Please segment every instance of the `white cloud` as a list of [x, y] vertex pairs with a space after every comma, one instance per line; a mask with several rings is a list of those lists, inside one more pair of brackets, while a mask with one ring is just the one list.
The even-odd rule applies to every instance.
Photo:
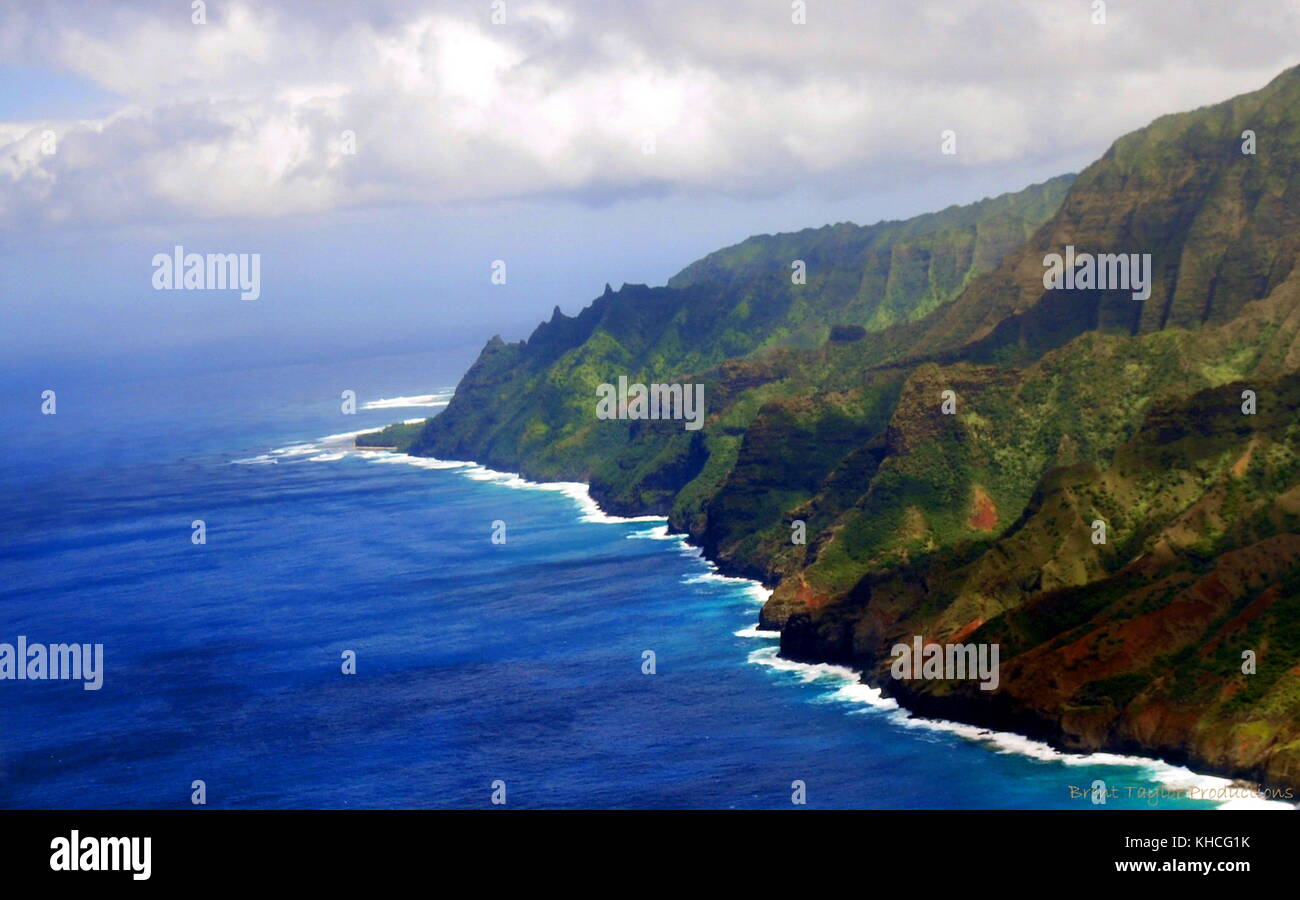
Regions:
[[[507, 23], [492, 25], [490, 3], [379, 3], [348, 13], [293, 1], [278, 4], [208, 3], [209, 24], [191, 25], [187, 4], [153, 3], [114, 9], [68, 0], [32, 12], [0, 12], [0, 60], [20, 65], [53, 61], [123, 98], [117, 112], [95, 121], [0, 122], [0, 223], [14, 226], [274, 217], [389, 203], [454, 204], [546, 195], [603, 198], [653, 190], [763, 194], [827, 178], [869, 183], [917, 176], [941, 166], [975, 166], [1098, 153], [1115, 137], [1163, 113], [1193, 107], [1260, 86], [1293, 60], [1300, 0], [1283, 3], [1111, 2], [1106, 26], [1090, 24], [1090, 4], [1072, 0], [864, 3], [809, 0], [808, 25], [792, 25], [786, 2], [702, 4], [679, 0], [595, 4], [506, 2]], [[940, 131], [958, 131], [958, 157], [939, 155]], [[39, 136], [49, 128], [60, 138], [55, 155], [40, 153]], [[357, 155], [342, 153], [342, 131], [356, 133]], [[656, 153], [642, 152], [651, 131]]]

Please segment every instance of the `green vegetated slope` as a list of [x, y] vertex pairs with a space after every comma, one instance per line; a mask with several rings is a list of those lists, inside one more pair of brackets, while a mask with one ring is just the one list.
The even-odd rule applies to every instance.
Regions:
[[789, 283], [792, 260], [802, 260], [807, 268], [807, 284], [790, 290], [791, 303], [780, 332], [808, 345], [820, 344], [827, 336], [828, 313], [835, 312], [837, 322], [861, 324], [873, 332], [893, 324], [918, 320], [955, 296], [973, 277], [993, 269], [1008, 252], [1022, 245], [1034, 230], [1056, 212], [1074, 176], [1061, 176], [1026, 190], [901, 221], [862, 227], [846, 223], [785, 234], [756, 236], [695, 262], [668, 281], [668, 287], [681, 288], [693, 285], [728, 285], [745, 299], [766, 297], [776, 283]]
[[[1296, 179], [1300, 146], [1300, 74], [1292, 68], [1262, 89], [1215, 106], [1165, 117], [1116, 141], [1104, 156], [1080, 174], [1060, 208], [1043, 229], [926, 324], [921, 344], [930, 353], [946, 349], [962, 357], [990, 360], [1031, 359], [1087, 330], [1139, 332], [1228, 321], [1248, 302], [1265, 296], [1289, 275], [1300, 246], [1300, 188]], [[1131, 291], [1044, 291], [1043, 255], [1062, 252], [1067, 243], [1092, 253], [1151, 253], [1153, 275], [1152, 294], [1144, 303], [1133, 302]], [[1255, 132], [1257, 154], [1242, 154], [1242, 133]]]
[[[596, 387], [625, 375], [632, 381], [672, 381], [769, 348], [821, 345], [836, 324], [879, 330], [893, 320], [913, 320], [956, 295], [974, 276], [987, 271], [1054, 212], [1072, 179], [1064, 176], [1020, 192], [908, 220], [863, 227], [843, 224], [791, 234], [754, 238], [693, 264], [660, 289], [631, 284], [605, 294], [573, 318], [558, 311], [524, 342], [508, 344], [494, 338], [462, 381], [450, 405], [416, 444], [416, 451], [446, 457], [467, 457], [539, 477], [587, 480], [595, 464], [611, 456], [627, 439], [627, 429], [594, 419]], [[792, 284], [791, 262], [806, 263], [806, 284]]]
[[[782, 648], [791, 656], [849, 659], [872, 670], [873, 678], [915, 710], [1058, 739], [1073, 748], [1141, 750], [1253, 777], [1270, 786], [1300, 784], [1300, 373], [1275, 378], [1257, 377], [1152, 405], [1135, 435], [1116, 449], [1106, 467], [1086, 462], [1052, 468], [1042, 477], [1020, 519], [983, 547], [947, 547], [931, 559], [880, 569], [835, 603], [794, 613], [785, 623]], [[1001, 685], [997, 692], [981, 692], [973, 682], [891, 680], [887, 648], [919, 634], [929, 641], [997, 643], [1001, 653]], [[1242, 415], [1242, 393], [1248, 384], [1263, 401], [1256, 415]], [[1259, 669], [1251, 675], [1241, 671], [1245, 651], [1254, 652]], [[1092, 541], [1095, 522], [1106, 523], [1106, 543]]]
[[[541, 478], [585, 479], [602, 505], [618, 513], [660, 511], [729, 572], [752, 575], [775, 587], [761, 623], [780, 630], [786, 656], [852, 663], [915, 709], [1022, 730], [1073, 747], [1142, 749], [1223, 771], [1300, 786], [1300, 659], [1296, 640], [1300, 475], [1295, 462], [1300, 330], [1300, 274], [1294, 266], [1300, 233], [1300, 72], [1291, 69], [1260, 91], [1157, 122], [1120, 140], [1053, 201], [1063, 182], [906, 222], [754, 238], [692, 264], [664, 288], [609, 291], [574, 319], [557, 315], [522, 345], [490, 341], [447, 410], [419, 434], [412, 452], [479, 460]], [[984, 693], [964, 683], [892, 681], [886, 667], [892, 643], [914, 635], [937, 641], [996, 641], [1003, 645], [1001, 687]], [[625, 374], [633, 379], [705, 383], [708, 418], [699, 432], [672, 421], [596, 421], [595, 386]], [[1043, 256], [1068, 244], [1084, 252], [1151, 253], [1155, 279], [1145, 303], [1123, 291], [1045, 291]], [[808, 284], [790, 285], [790, 258], [808, 262]], [[1258, 654], [1258, 674], [1240, 674], [1243, 650]], [[1246, 129], [1256, 132], [1257, 155], [1240, 153]], [[1243, 390], [1255, 392], [1258, 413], [1243, 414]], [[1107, 543], [1092, 542], [1097, 521], [1105, 523]]]

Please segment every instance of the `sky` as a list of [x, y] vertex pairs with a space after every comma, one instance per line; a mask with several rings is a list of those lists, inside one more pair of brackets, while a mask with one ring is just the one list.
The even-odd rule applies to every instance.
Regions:
[[[1255, 90], [1300, 59], [1300, 0], [672, 0], [561, 2], [509, 0], [310, 2], [0, 0], [0, 373], [191, 370], [430, 350], [468, 361], [488, 337], [522, 338], [556, 306], [573, 315], [613, 283], [661, 283], [692, 260], [752, 234], [905, 217], [1001, 193], [1087, 166], [1117, 138], [1155, 118]], [[255, 301], [221, 290], [156, 291], [154, 257], [179, 245], [188, 252], [259, 254], [262, 290]], [[946, 130], [956, 134], [956, 154], [940, 151]], [[495, 262], [504, 261], [505, 283], [492, 282]]]

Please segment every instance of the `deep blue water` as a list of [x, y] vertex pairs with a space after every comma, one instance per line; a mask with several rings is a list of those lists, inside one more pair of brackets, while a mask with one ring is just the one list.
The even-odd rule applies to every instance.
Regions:
[[[772, 639], [737, 635], [756, 622], [755, 591], [744, 583], [709, 576], [710, 566], [677, 540], [656, 539], [656, 522], [594, 521], [568, 493], [508, 486], [474, 469], [436, 469], [301, 446], [319, 438], [436, 412], [430, 407], [339, 412], [339, 392], [351, 387], [361, 400], [427, 394], [456, 380], [431, 357], [392, 358], [64, 388], [54, 417], [39, 415], [39, 391], [6, 395], [9, 449], [0, 460], [0, 641], [104, 643], [104, 687], [86, 692], [79, 682], [0, 681], [0, 807], [188, 808], [194, 779], [206, 782], [208, 807], [303, 808], [486, 807], [496, 780], [505, 781], [509, 807], [791, 807], [792, 781], [805, 781], [808, 807], [917, 808], [1059, 808], [1090, 805], [1069, 797], [1068, 785], [1157, 786], [1155, 767], [1027, 756], [941, 730], [905, 724], [902, 715], [861, 701], [866, 692], [832, 669], [780, 668], [749, 661], [772, 652]], [[343, 651], [357, 653], [357, 675], [341, 674]], [[206, 521], [207, 544], [190, 542], [194, 519]], [[506, 522], [506, 544], [490, 542], [494, 520]], [[644, 650], [656, 653], [657, 674], [642, 674]], [[1142, 799], [1118, 799], [1109, 808], [1149, 805]], [[1210, 804], [1164, 800], [1161, 807]]]

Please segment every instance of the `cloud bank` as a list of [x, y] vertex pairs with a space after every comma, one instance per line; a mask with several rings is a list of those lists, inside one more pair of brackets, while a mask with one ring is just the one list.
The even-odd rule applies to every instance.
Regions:
[[[703, 192], [759, 197], [810, 184], [858, 189], [957, 166], [988, 166], [1099, 153], [1114, 138], [1166, 112], [1190, 108], [1259, 87], [1291, 63], [1300, 33], [1300, 2], [1111, 1], [1098, 25], [1091, 0], [884, 0], [880, 2], [759, 0], [703, 4], [686, 0], [592, 3], [509, 0], [424, 4], [373, 2], [342, 10], [302, 3], [207, 2], [205, 24], [194, 24], [190, 2], [52, 2], [0, 12], [0, 61], [12, 67], [60, 70], [118, 98], [100, 117], [0, 121], [0, 226], [11, 229], [302, 216], [339, 209], [417, 203], [443, 207], [549, 196], [593, 203], [646, 195]], [[941, 155], [941, 132], [957, 133], [957, 154]]]

